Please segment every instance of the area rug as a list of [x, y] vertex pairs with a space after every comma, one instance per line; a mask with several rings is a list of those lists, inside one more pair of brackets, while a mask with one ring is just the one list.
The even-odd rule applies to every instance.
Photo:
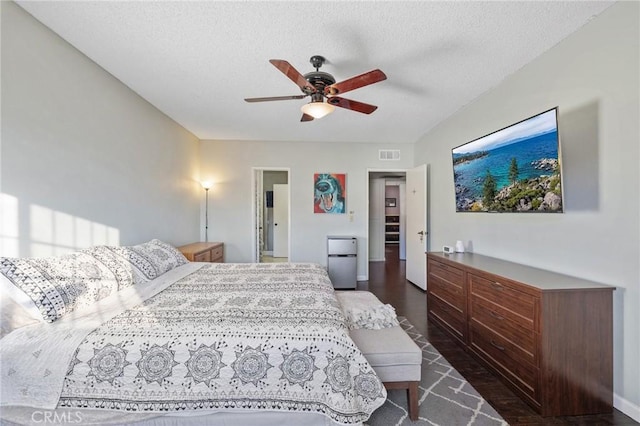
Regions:
[[469, 425], [477, 426], [500, 425], [508, 426], [508, 424], [482, 397], [416, 329], [403, 317], [398, 317], [401, 325], [422, 350], [423, 356], [421, 382], [419, 386], [419, 419], [413, 423], [408, 417], [406, 390], [389, 390], [387, 400], [384, 405], [375, 411], [365, 424], [369, 426], [418, 425], [458, 426]]

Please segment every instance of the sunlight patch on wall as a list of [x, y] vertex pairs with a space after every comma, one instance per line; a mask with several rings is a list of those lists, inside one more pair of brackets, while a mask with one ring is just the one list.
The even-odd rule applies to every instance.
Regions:
[[[97, 245], [119, 245], [120, 239], [119, 229], [37, 205], [26, 206], [21, 204], [17, 197], [4, 193], [0, 193], [0, 256], [13, 257], [39, 257], [54, 256]], [[21, 236], [21, 222], [23, 231]], [[28, 228], [28, 235], [24, 232]]]
[[19, 239], [18, 202], [17, 198], [7, 194], [0, 193], [0, 255], [11, 257], [17, 257], [19, 254]]
[[119, 230], [115, 228], [40, 206], [33, 204], [30, 208], [30, 256], [37, 257], [56, 256], [92, 246], [101, 245], [119, 245]]

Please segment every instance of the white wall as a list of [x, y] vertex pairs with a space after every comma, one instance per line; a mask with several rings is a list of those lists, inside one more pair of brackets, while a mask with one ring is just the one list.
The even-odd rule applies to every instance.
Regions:
[[[619, 2], [572, 35], [422, 137], [415, 145], [415, 161], [430, 163], [430, 216], [433, 248], [452, 244], [457, 240], [471, 241], [476, 252], [617, 286], [614, 297], [614, 386], [616, 407], [640, 420], [640, 314], [639, 145], [639, 88], [639, 2]], [[565, 214], [517, 214], [455, 213], [451, 148], [558, 105], [562, 151], [565, 203]]]
[[12, 2], [1, 2], [2, 104], [2, 138], [0, 166], [0, 255], [19, 256], [51, 255], [95, 244], [109, 243], [134, 244], [156, 237], [175, 244], [198, 240], [201, 190], [196, 180], [198, 176], [198, 139], [163, 114]]
[[[358, 239], [358, 276], [362, 278], [368, 275], [368, 264], [365, 253], [368, 242], [367, 230], [367, 168], [407, 168], [412, 166], [413, 144], [400, 145], [357, 143], [324, 143], [245, 141], [201, 141], [200, 147], [202, 176], [215, 182], [210, 205], [209, 228], [211, 241], [217, 240], [225, 242], [225, 260], [231, 262], [250, 262], [252, 258], [252, 167], [291, 168], [289, 177], [291, 213], [290, 228], [290, 260], [316, 262], [326, 266], [326, 235], [355, 235]], [[354, 211], [352, 223], [349, 219], [349, 214], [313, 214], [313, 175], [320, 172], [346, 173], [347, 212]], [[378, 150], [398, 147], [401, 151], [401, 161], [378, 161]], [[308, 125], [313, 123], [294, 123], [290, 125]]]

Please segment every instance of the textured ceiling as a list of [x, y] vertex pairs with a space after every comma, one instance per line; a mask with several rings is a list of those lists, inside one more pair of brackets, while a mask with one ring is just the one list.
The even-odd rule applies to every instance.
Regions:
[[[18, 1], [19, 5], [156, 107], [202, 139], [247, 140], [378, 142], [392, 143], [414, 142], [433, 127], [573, 32], [613, 2], [554, 1], [548, 2], [489, 1], [453, 2], [372, 2], [366, 1], [260, 2], [85, 2], [44, 2]], [[376, 68], [384, 70], [388, 80], [350, 92], [344, 97], [380, 106], [372, 115], [366, 115], [339, 108], [326, 118], [300, 124], [300, 108], [308, 99], [248, 104], [242, 98], [301, 94], [299, 88], [269, 63], [269, 59], [285, 59], [303, 74], [313, 70], [308, 58], [315, 54], [323, 55], [330, 62], [322, 68], [340, 81]]]

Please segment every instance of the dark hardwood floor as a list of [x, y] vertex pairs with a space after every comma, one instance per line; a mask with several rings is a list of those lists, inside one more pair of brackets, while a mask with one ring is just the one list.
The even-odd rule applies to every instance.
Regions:
[[384, 303], [388, 303], [394, 306], [398, 315], [406, 317], [433, 345], [502, 416], [511, 425], [639, 425], [634, 420], [615, 409], [612, 414], [602, 415], [545, 418], [540, 416], [506, 387], [500, 380], [476, 361], [450, 338], [436, 327], [427, 323], [426, 293], [405, 279], [405, 262], [398, 259], [398, 245], [386, 245], [386, 262], [369, 262], [369, 281], [358, 282], [358, 289], [371, 291]]

